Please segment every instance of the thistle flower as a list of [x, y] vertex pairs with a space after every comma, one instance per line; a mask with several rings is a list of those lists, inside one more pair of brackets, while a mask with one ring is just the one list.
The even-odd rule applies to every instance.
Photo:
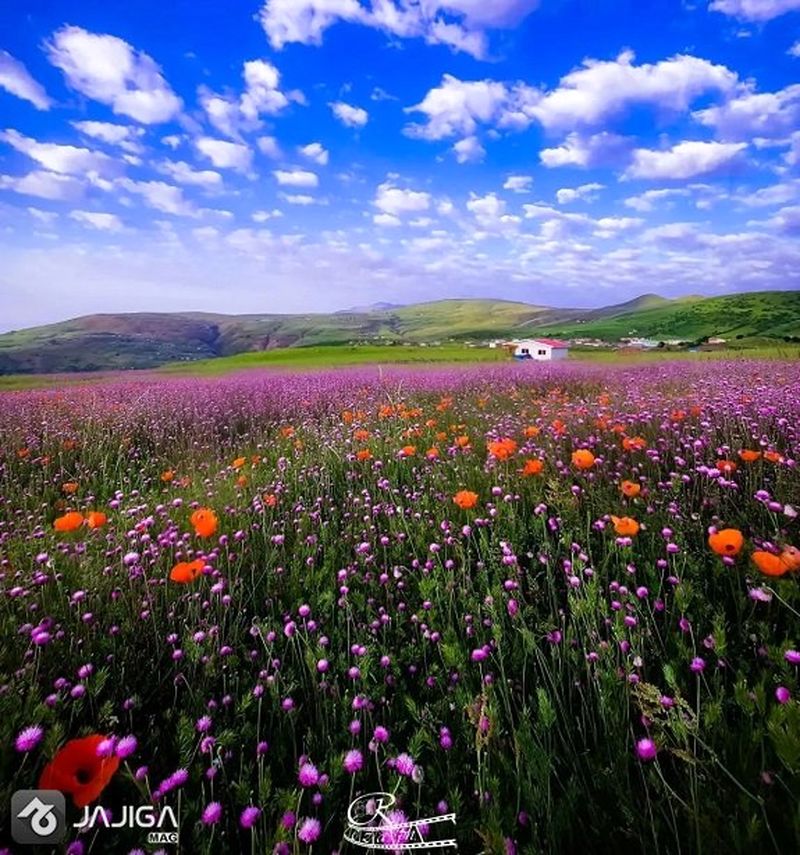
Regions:
[[25, 728], [17, 735], [15, 742], [15, 747], [18, 752], [25, 753], [33, 750], [41, 741], [45, 732], [42, 727], [38, 725], [34, 725]]

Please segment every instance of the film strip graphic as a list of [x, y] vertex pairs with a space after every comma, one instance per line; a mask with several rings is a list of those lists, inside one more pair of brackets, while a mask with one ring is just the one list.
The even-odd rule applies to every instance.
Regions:
[[431, 826], [449, 822], [455, 824], [456, 820], [455, 812], [428, 818], [401, 822], [395, 821], [396, 817], [389, 813], [397, 801], [391, 793], [372, 793], [360, 797], [351, 804], [348, 811], [348, 824], [344, 834], [344, 839], [351, 844], [374, 851], [404, 852], [412, 850], [457, 849], [456, 839], [425, 840], [425, 836]]

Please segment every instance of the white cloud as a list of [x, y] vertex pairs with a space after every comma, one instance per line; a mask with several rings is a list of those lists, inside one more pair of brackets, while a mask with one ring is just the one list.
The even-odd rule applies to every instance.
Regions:
[[249, 170], [252, 162], [252, 150], [245, 144], [205, 137], [195, 140], [195, 145], [199, 152], [209, 159], [216, 168], [228, 168], [243, 171]]
[[328, 164], [329, 160], [329, 153], [318, 141], [307, 145], [298, 147], [299, 153], [303, 156], [319, 165], [324, 166]]
[[199, 213], [191, 202], [184, 197], [182, 189], [173, 185], [158, 181], [136, 181], [129, 179], [120, 179], [116, 183], [124, 189], [141, 196], [147, 206], [162, 212], [178, 216], [196, 217]]
[[281, 191], [278, 196], [289, 204], [303, 206], [308, 206], [316, 203], [318, 201], [313, 197], [306, 194], [288, 194]]
[[476, 136], [471, 136], [458, 141], [453, 147], [457, 162], [461, 164], [482, 161], [486, 154], [485, 150]]
[[222, 186], [222, 175], [212, 170], [196, 170], [185, 161], [164, 161], [156, 166], [158, 171], [170, 177], [179, 183], [207, 188], [218, 188]]
[[604, 185], [597, 183], [588, 183], [575, 188], [562, 188], [557, 191], [556, 197], [559, 204], [567, 204], [582, 199], [591, 200], [596, 199], [595, 192], [604, 189]]
[[283, 213], [279, 209], [274, 209], [271, 211], [260, 210], [252, 213], [250, 218], [257, 223], [262, 223], [269, 220], [283, 217]]
[[334, 102], [329, 105], [335, 116], [343, 125], [350, 127], [362, 127], [366, 125], [368, 121], [368, 112], [362, 108], [356, 107], [340, 101]]
[[694, 118], [703, 124], [714, 128], [723, 138], [747, 140], [755, 136], [767, 138], [780, 136], [793, 131], [800, 125], [800, 84], [796, 84], [774, 93], [759, 93], [748, 91], [718, 106], [710, 107], [692, 114]]
[[585, 168], [612, 164], [628, 154], [629, 142], [626, 138], [604, 131], [587, 137], [577, 132], [571, 132], [560, 146], [541, 150], [540, 159], [543, 165], [549, 168], [576, 166]]
[[218, 131], [231, 138], [238, 138], [242, 131], [253, 130], [261, 126], [260, 116], [265, 115], [275, 116], [281, 112], [289, 105], [291, 100], [302, 100], [301, 93], [285, 93], [280, 90], [280, 74], [277, 68], [270, 63], [262, 60], [244, 62], [243, 68], [244, 90], [240, 96], [218, 94], [203, 86], [198, 89], [199, 100], [210, 122]]
[[396, 216], [408, 213], [428, 210], [430, 206], [430, 193], [404, 189], [393, 186], [390, 182], [385, 182], [378, 187], [373, 204], [383, 213]]
[[514, 26], [539, 5], [539, 0], [453, 0], [421, 0], [417, 4], [404, 0], [374, 0], [366, 6], [357, 0], [266, 0], [258, 17], [273, 47], [279, 49], [291, 42], [320, 45], [326, 29], [337, 23], [343, 22], [375, 28], [400, 38], [422, 38], [429, 44], [442, 44], [481, 58], [487, 53], [485, 30]]
[[734, 90], [738, 82], [737, 75], [724, 66], [713, 64], [706, 60], [688, 55], [678, 55], [654, 64], [635, 65], [633, 51], [624, 51], [613, 61], [586, 60], [581, 68], [571, 72], [561, 79], [558, 88], [544, 95], [538, 103], [531, 106], [528, 112], [548, 129], [570, 130], [576, 127], [597, 125], [637, 104], [654, 106], [662, 110], [681, 112], [687, 110], [696, 98], [710, 92], [730, 93]]
[[115, 175], [121, 173], [121, 164], [104, 153], [74, 146], [51, 143], [42, 143], [23, 135], [11, 128], [0, 133], [0, 139], [27, 156], [48, 170], [63, 174], [84, 175], [88, 173], [94, 173], [98, 175]]
[[736, 162], [747, 147], [747, 143], [733, 143], [684, 141], [667, 150], [658, 150], [638, 149], [633, 152], [633, 161], [624, 174], [626, 178], [666, 179], [686, 179], [710, 173], [731, 165]]
[[428, 117], [425, 125], [408, 125], [403, 132], [410, 137], [432, 140], [438, 140], [457, 135], [470, 136], [474, 134], [479, 122], [486, 124], [498, 118], [509, 97], [508, 91], [503, 83], [488, 80], [468, 82], [460, 80], [446, 73], [439, 86], [431, 89], [420, 104], [405, 109], [406, 113], [421, 112]]
[[478, 225], [488, 232], [503, 232], [515, 229], [521, 220], [518, 216], [506, 214], [507, 203], [493, 192], [481, 197], [471, 192], [470, 198], [466, 203], [467, 210], [473, 214]]
[[45, 171], [34, 171], [22, 176], [16, 176], [0, 175], [0, 189], [8, 189], [20, 194], [53, 200], [73, 200], [82, 196], [84, 187], [83, 182], [71, 176]]
[[53, 103], [42, 86], [30, 75], [23, 63], [17, 60], [6, 51], [0, 49], [0, 87], [19, 98], [27, 101], [34, 105], [38, 110], [48, 110]]
[[63, 26], [45, 46], [49, 61], [63, 72], [69, 86], [87, 97], [109, 106], [115, 114], [128, 116], [144, 124], [165, 122], [179, 115], [183, 102], [174, 93], [162, 75], [159, 66], [146, 54], [133, 48], [130, 44], [115, 36], [95, 34], [74, 26]]
[[373, 222], [377, 225], [383, 227], [398, 227], [402, 225], [400, 218], [392, 214], [382, 213], [373, 216]]
[[665, 188], [661, 189], [654, 189], [648, 190], [638, 196], [634, 196], [624, 199], [624, 205], [640, 212], [651, 212], [654, 208], [654, 204], [660, 200], [669, 199], [676, 197], [687, 197], [691, 195], [690, 191], [685, 188]]
[[517, 175], [509, 175], [503, 186], [503, 189], [517, 193], [525, 193], [530, 191], [533, 181], [533, 176]]
[[770, 20], [791, 11], [800, 10], [800, 0], [710, 0], [709, 7], [711, 11], [719, 12], [748, 21], [763, 22]]
[[128, 152], [139, 153], [142, 149], [139, 139], [145, 131], [141, 128], [106, 122], [85, 120], [87, 121], [72, 121], [71, 124], [81, 133], [92, 138], [100, 140], [110, 145], [117, 146]]
[[118, 216], [111, 213], [93, 212], [81, 210], [72, 210], [69, 215], [74, 220], [86, 226], [99, 230], [116, 232], [122, 230], [123, 224]]
[[58, 220], [59, 216], [58, 213], [50, 211], [46, 211], [33, 207], [28, 207], [26, 210], [32, 217], [41, 222], [48, 225], [53, 223]]
[[314, 188], [318, 186], [319, 182], [317, 174], [309, 171], [299, 170], [285, 171], [287, 170], [275, 170], [273, 174], [280, 186], [286, 186], [304, 188]]
[[267, 136], [262, 136], [257, 139], [257, 144], [260, 151], [268, 157], [276, 160], [283, 156], [279, 145], [275, 137]]
[[161, 138], [161, 142], [169, 147], [175, 151], [182, 143], [184, 138], [180, 135], [175, 134], [173, 135], [167, 135]]
[[764, 207], [776, 205], [782, 205], [800, 198], [800, 179], [795, 179], [754, 190], [749, 190], [736, 197], [737, 201], [749, 207]]
[[791, 46], [787, 52], [791, 56], [796, 58], [800, 58], [800, 39]]

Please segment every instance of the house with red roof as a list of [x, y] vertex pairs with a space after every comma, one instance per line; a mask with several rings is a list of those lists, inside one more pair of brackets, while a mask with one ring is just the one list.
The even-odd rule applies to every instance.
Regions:
[[544, 338], [540, 339], [533, 339], [515, 340], [507, 346], [516, 360], [553, 361], [567, 358], [569, 350], [569, 343], [561, 340]]

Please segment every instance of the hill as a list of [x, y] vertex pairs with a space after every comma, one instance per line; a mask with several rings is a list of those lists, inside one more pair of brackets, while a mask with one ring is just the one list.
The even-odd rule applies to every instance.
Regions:
[[599, 309], [555, 309], [513, 301], [478, 299], [442, 300], [404, 306], [378, 303], [368, 307], [327, 314], [297, 314], [229, 315], [191, 312], [172, 313], [100, 314], [0, 335], [0, 374], [61, 372], [152, 368], [169, 362], [205, 359], [283, 348], [395, 342], [426, 343], [540, 335], [567, 337], [585, 336], [614, 341], [628, 335], [694, 340], [716, 335], [728, 338], [758, 336], [779, 337], [800, 336], [800, 291], [745, 293], [715, 298], [696, 297], [671, 300], [652, 294]]

